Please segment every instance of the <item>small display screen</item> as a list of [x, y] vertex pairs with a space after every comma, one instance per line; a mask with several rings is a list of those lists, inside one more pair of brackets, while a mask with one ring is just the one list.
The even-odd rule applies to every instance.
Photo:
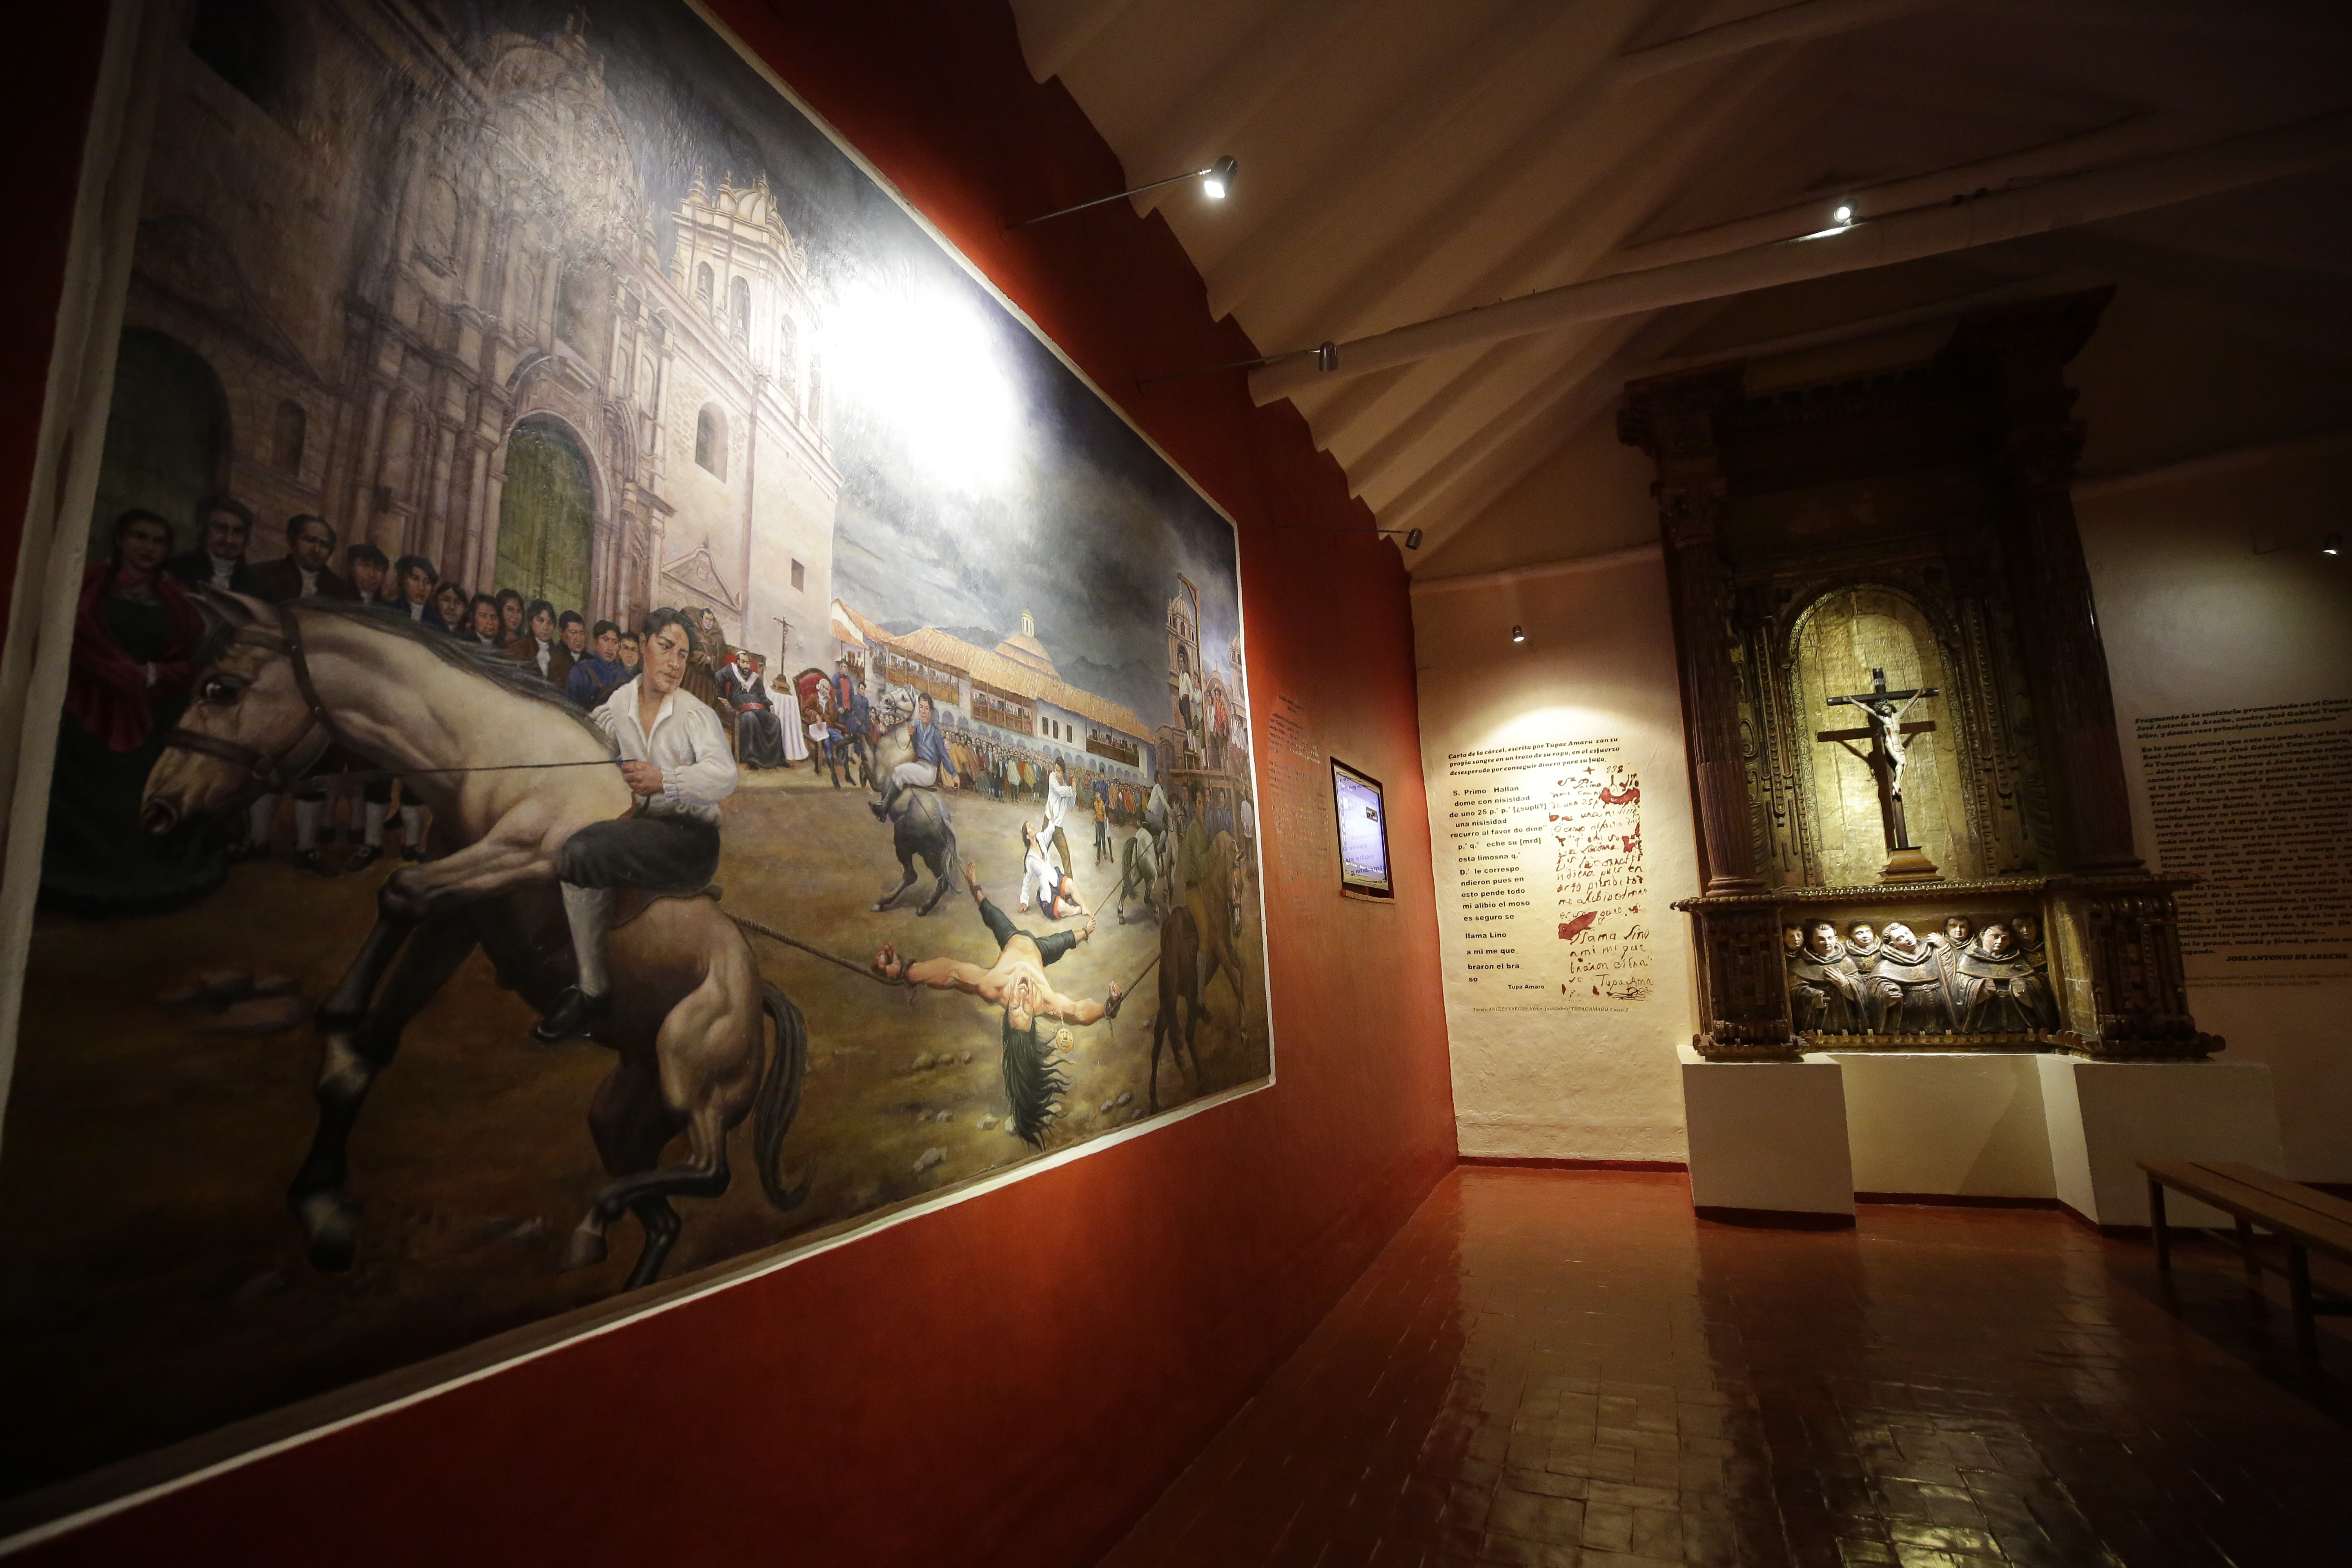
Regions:
[[1382, 787], [1379, 782], [1335, 760], [1332, 764], [1338, 837], [1341, 859], [1341, 891], [1381, 899], [1393, 896]]

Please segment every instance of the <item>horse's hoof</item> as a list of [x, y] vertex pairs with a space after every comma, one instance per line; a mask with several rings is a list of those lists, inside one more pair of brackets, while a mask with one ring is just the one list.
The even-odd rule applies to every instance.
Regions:
[[317, 1194], [296, 1205], [296, 1215], [306, 1233], [306, 1257], [312, 1267], [323, 1272], [340, 1273], [352, 1268], [356, 1253], [357, 1210], [331, 1194]]
[[559, 1271], [570, 1271], [598, 1265], [605, 1261], [608, 1252], [606, 1239], [601, 1232], [583, 1225], [575, 1229], [568, 1238], [559, 1267]]

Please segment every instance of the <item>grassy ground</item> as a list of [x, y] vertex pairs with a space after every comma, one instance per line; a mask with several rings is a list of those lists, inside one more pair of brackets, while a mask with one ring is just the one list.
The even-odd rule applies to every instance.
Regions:
[[[212, 1014], [158, 1000], [190, 972], [224, 966], [292, 976], [307, 1008], [325, 994], [371, 921], [376, 888], [397, 860], [328, 882], [279, 862], [237, 866], [226, 889], [194, 910], [133, 922], [44, 917], [33, 940], [26, 1002], [0, 1169], [0, 1491], [22, 1490], [613, 1295], [635, 1258], [635, 1223], [618, 1227], [611, 1262], [572, 1275], [554, 1271], [562, 1242], [604, 1177], [586, 1134], [585, 1108], [613, 1058], [588, 1041], [542, 1048], [527, 1038], [533, 1016], [477, 955], [409, 1030], [400, 1057], [376, 1087], [352, 1144], [353, 1192], [364, 1205], [359, 1266], [336, 1277], [309, 1269], [281, 1194], [310, 1137], [317, 1039], [307, 1023], [258, 1037], [205, 1033]], [[750, 1171], [749, 1128], [735, 1133], [736, 1184], [721, 1200], [680, 1203], [686, 1233], [666, 1272], [672, 1277], [938, 1191], [1039, 1155], [1005, 1130], [998, 1011], [962, 994], [898, 991], [755, 937], [761, 966], [808, 1016], [811, 1058], [802, 1110], [782, 1156], [787, 1184], [810, 1184], [809, 1201], [787, 1217], [768, 1207]], [[862, 792], [835, 789], [805, 769], [749, 775], [728, 809], [723, 906], [862, 963], [887, 940], [908, 954], [992, 962], [996, 948], [961, 889], [929, 916], [869, 909], [899, 871]], [[1066, 1069], [1073, 1084], [1048, 1148], [1085, 1140], [1144, 1115], [1156, 979], [1111, 1022], [1076, 1031]], [[1247, 1003], [1221, 977], [1209, 988], [1197, 1084], [1162, 1059], [1157, 1083], [1161, 1110], [1265, 1076], [1269, 1058], [1261, 939], [1254, 889], [1246, 898]], [[1008, 914], [1019, 890], [1021, 805], [951, 796], [961, 851]], [[1095, 996], [1132, 980], [1157, 951], [1156, 928], [1104, 911], [1097, 936], [1052, 970], [1064, 993]], [[1082, 896], [1108, 900], [1113, 873], [1091, 867], [1090, 825], [1073, 826]]]

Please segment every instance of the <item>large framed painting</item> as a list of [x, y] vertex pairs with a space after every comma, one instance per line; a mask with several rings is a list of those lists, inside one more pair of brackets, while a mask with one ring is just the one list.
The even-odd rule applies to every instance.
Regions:
[[0, 1487], [26, 1494], [271, 1413], [366, 1407], [371, 1393], [677, 1299], [907, 1209], [1082, 1153], [1271, 1081], [1272, 1054], [1236, 546], [1232, 523], [824, 127], [682, 0], [192, 0], [155, 66], [142, 196], [62, 693], [46, 823], [28, 942], [0, 1164]]

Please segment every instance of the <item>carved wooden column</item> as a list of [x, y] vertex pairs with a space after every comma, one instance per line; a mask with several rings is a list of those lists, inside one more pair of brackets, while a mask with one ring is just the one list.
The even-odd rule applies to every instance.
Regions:
[[2129, 799], [2117, 737], [2112, 689], [2070, 490], [2083, 435], [2063, 373], [2095, 329], [2113, 289], [2096, 289], [1972, 315], [1962, 323], [1947, 352], [1952, 362], [1985, 381], [2000, 426], [1989, 434], [1996, 445], [1988, 457], [2011, 483], [2019, 504], [2004, 536], [2028, 658], [2033, 662], [2036, 729], [2045, 773], [2050, 779], [2061, 854], [2069, 868], [2084, 875], [2128, 874], [2143, 869], [2133, 844]]
[[1726, 488], [1718, 456], [1720, 422], [1739, 405], [1744, 367], [1735, 364], [1684, 377], [1631, 384], [1619, 415], [1621, 438], [1647, 451], [1658, 465], [1657, 496], [1677, 647], [1686, 744], [1696, 789], [1705, 892], [1675, 907], [1693, 914], [1704, 980], [1705, 1026], [1693, 1047], [1710, 1059], [1794, 1059], [1801, 1048], [1791, 1033], [1778, 916], [1760, 858], [1756, 803], [1751, 795], [1741, 735], [1741, 683], [1732, 590], [1718, 530]]
[[1731, 627], [1732, 598], [1718, 532], [1725, 487], [1717, 457], [1718, 420], [1739, 402], [1742, 367], [1735, 364], [1676, 379], [1636, 383], [1629, 386], [1620, 415], [1620, 438], [1648, 452], [1658, 464], [1657, 495], [1677, 646], [1686, 736], [1701, 819], [1701, 847], [1707, 896], [1760, 892], [1769, 886], [1759, 874], [1754, 807], [1748, 786], [1739, 725], [1739, 672], [1732, 658], [1738, 641]]

